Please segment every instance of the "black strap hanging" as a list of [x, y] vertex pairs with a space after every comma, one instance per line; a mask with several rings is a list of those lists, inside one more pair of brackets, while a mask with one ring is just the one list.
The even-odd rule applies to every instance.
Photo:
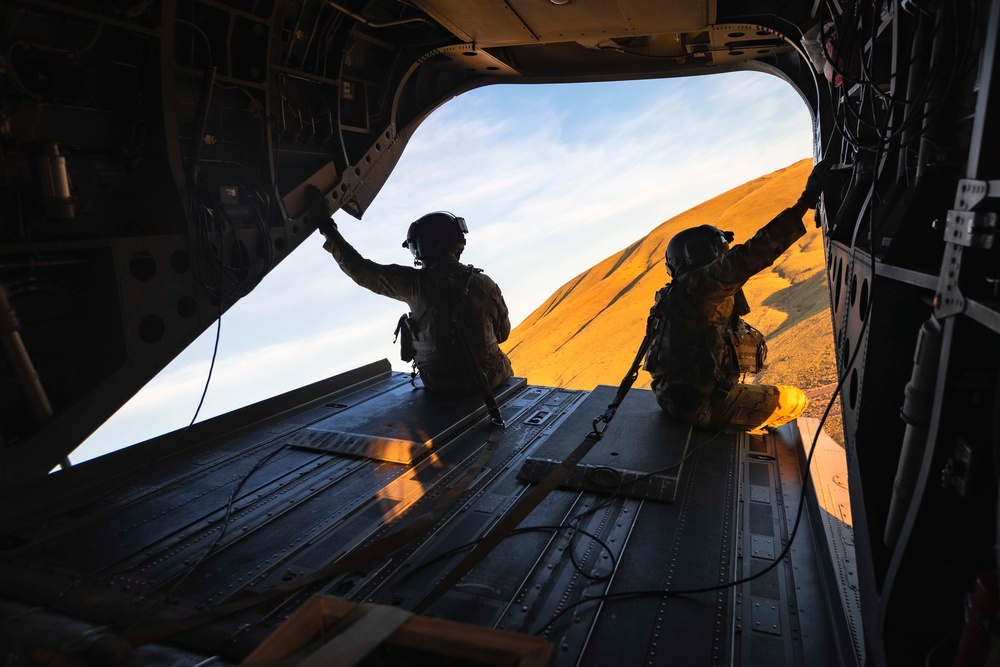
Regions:
[[[620, 405], [638, 377], [638, 372], [643, 359], [655, 337], [659, 321], [659, 302], [652, 308], [648, 317], [644, 336], [635, 357], [629, 370], [623, 379], [615, 396], [603, 414], [595, 419], [593, 423], [594, 433], [603, 434]], [[599, 423], [605, 424], [599, 430]]]
[[453, 314], [453, 323], [466, 358], [485, 404], [490, 414], [492, 423], [501, 430], [507, 427], [497, 404], [478, 358], [467, 335], [467, 331], [463, 321], [464, 308], [468, 297], [472, 278], [478, 270], [469, 264], [466, 280]]

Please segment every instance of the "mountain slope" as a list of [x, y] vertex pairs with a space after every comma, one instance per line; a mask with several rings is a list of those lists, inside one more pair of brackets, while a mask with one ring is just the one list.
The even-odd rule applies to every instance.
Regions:
[[[517, 374], [535, 384], [592, 390], [598, 384], [617, 385], [630, 366], [641, 339], [655, 292], [668, 281], [664, 259], [667, 242], [678, 231], [706, 223], [735, 232], [737, 242], [745, 241], [758, 229], [798, 198], [811, 168], [811, 160], [804, 160], [728, 191], [665, 222], [627, 248], [611, 256], [563, 285], [513, 331], [505, 346]], [[745, 318], [766, 333], [769, 345], [769, 367], [757, 377], [746, 379], [750, 382], [794, 384], [806, 390], [815, 390], [837, 382], [821, 232], [814, 227], [812, 213], [805, 217], [807, 233], [769, 268], [751, 279], [744, 288], [753, 312]], [[649, 387], [651, 377], [642, 370], [635, 387]]]

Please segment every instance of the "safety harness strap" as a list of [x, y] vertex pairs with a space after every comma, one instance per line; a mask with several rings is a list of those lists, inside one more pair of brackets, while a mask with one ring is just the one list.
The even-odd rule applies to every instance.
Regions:
[[[605, 412], [595, 420], [593, 424], [594, 432], [603, 434], [620, 405], [638, 377], [638, 373], [642, 360], [648, 351], [656, 335], [659, 319], [659, 312], [660, 300], [658, 299], [656, 304], [652, 307], [648, 317], [645, 333], [635, 357], [629, 370], [623, 379], [614, 398], [608, 406]], [[598, 425], [601, 421], [605, 425], [598, 432]]]
[[469, 292], [472, 279], [477, 270], [470, 264], [468, 268], [467, 278], [458, 303], [453, 314], [453, 322], [462, 347], [484, 402], [490, 414], [493, 425], [502, 431], [506, 426], [503, 418], [478, 358], [467, 335], [462, 316]]

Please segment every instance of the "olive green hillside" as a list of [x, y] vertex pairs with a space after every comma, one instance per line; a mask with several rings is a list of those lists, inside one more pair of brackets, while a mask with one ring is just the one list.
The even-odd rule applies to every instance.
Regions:
[[[532, 384], [591, 390], [599, 384], [617, 385], [628, 369], [640, 344], [655, 292], [667, 282], [664, 258], [667, 242], [678, 231], [706, 223], [734, 232], [739, 244], [797, 199], [813, 164], [806, 159], [728, 191], [659, 225], [643, 238], [565, 283], [513, 331], [503, 347], [510, 357], [516, 374], [527, 377]], [[810, 212], [805, 218], [807, 233], [768, 269], [753, 277], [744, 289], [753, 311], [745, 318], [768, 335], [769, 368], [748, 382], [794, 384], [821, 397], [837, 381], [822, 238]], [[636, 387], [649, 387], [651, 377], [641, 370]], [[839, 440], [839, 426], [831, 423], [827, 430]], [[820, 400], [815, 400], [809, 414], [820, 415]]]

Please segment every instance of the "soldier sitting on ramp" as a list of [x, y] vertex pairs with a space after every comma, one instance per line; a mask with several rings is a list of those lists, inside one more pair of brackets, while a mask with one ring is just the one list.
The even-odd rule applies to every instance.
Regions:
[[739, 382], [741, 374], [762, 371], [766, 357], [766, 346], [763, 335], [741, 319], [750, 309], [742, 289], [751, 276], [768, 267], [806, 231], [801, 219], [807, 210], [816, 207], [828, 163], [816, 165], [799, 200], [755, 233], [747, 242], [729, 248], [735, 234], [706, 224], [679, 232], [668, 243], [665, 262], [672, 281], [657, 292], [652, 317], [657, 321], [644, 366], [652, 376], [652, 387], [660, 407], [673, 417], [699, 427], [720, 428], [728, 426], [757, 433], [793, 420], [803, 413], [809, 401], [800, 389], [788, 386], [752, 385]]
[[491, 390], [513, 374], [510, 361], [497, 345], [507, 339], [510, 329], [508, 310], [498, 285], [479, 269], [458, 262], [466, 246], [465, 235], [468, 230], [464, 219], [447, 212], [435, 212], [423, 216], [410, 225], [403, 247], [411, 250], [416, 268], [379, 264], [364, 258], [341, 235], [332, 221], [319, 227], [326, 238], [324, 247], [348, 276], [358, 284], [376, 293], [407, 303], [411, 312], [400, 319], [396, 334], [402, 336], [402, 357], [404, 361], [413, 361], [426, 388], [435, 392], [454, 394], [472, 394], [482, 390], [477, 365]]

